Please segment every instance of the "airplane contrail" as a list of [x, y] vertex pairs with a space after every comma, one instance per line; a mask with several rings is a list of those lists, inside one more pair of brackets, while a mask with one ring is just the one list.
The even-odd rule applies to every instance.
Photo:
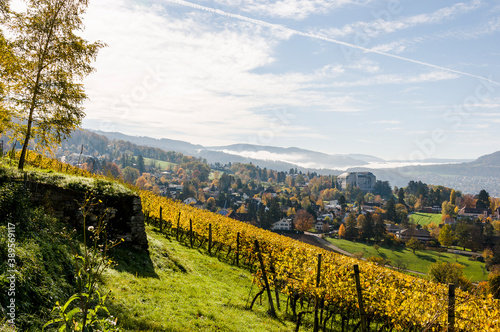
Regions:
[[237, 14], [230, 13], [217, 9], [196, 4], [182, 0], [165, 0], [168, 2], [175, 3], [184, 6], [209, 12], [222, 16], [233, 18], [261, 26], [279, 30], [292, 35], [296, 35], [328, 42], [352, 48], [358, 49], [366, 53], [371, 53], [393, 58], [400, 60], [417, 64], [457, 74], [471, 77], [490, 82], [499, 85], [500, 83], [493, 80], [493, 79], [452, 69], [417, 60], [401, 56], [364, 47], [358, 45], [329, 38], [315, 34], [302, 32], [297, 30], [285, 27], [281, 25], [275, 24], [260, 20], [251, 18]]

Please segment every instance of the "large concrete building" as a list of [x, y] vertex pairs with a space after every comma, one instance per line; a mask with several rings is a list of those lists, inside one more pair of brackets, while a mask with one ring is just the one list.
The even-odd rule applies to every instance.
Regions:
[[339, 185], [342, 189], [346, 189], [348, 184], [353, 187], [357, 187], [364, 191], [370, 191], [374, 188], [376, 181], [375, 175], [370, 172], [347, 172], [342, 174], [337, 177], [337, 181]]

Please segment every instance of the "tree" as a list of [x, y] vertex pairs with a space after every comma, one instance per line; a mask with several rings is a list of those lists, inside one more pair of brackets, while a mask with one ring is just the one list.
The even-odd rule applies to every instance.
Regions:
[[208, 209], [213, 212], [216, 210], [217, 206], [216, 201], [214, 197], [209, 197], [206, 203], [207, 209]]
[[342, 211], [344, 211], [346, 206], [347, 206], [346, 201], [346, 199], [344, 195], [341, 195], [338, 202], [341, 207]]
[[294, 218], [294, 226], [296, 230], [303, 231], [308, 231], [313, 227], [314, 223], [314, 221], [313, 216], [304, 210], [299, 210], [296, 214]]
[[441, 262], [437, 262], [430, 265], [428, 273], [432, 281], [441, 283], [446, 284], [452, 283], [459, 286], [464, 289], [470, 288], [470, 282], [464, 277], [463, 270], [463, 265], [456, 263]]
[[443, 246], [448, 247], [452, 244], [453, 239], [452, 230], [450, 225], [446, 224], [441, 229], [439, 233], [438, 239], [440, 244]]
[[424, 247], [422, 243], [418, 240], [416, 238], [413, 237], [406, 243], [406, 247], [412, 250], [415, 255], [415, 250], [422, 250]]
[[456, 193], [454, 189], [452, 189], [450, 195], [450, 203], [454, 205], [456, 205]]
[[374, 186], [374, 187], [373, 191], [374, 195], [379, 195], [384, 198], [388, 198], [392, 196], [392, 190], [388, 181], [383, 181], [377, 180]]
[[[11, 111], [6, 105], [5, 101], [6, 93], [5, 86], [1, 78], [9, 76], [10, 68], [11, 68], [10, 64], [12, 59], [12, 55], [9, 48], [6, 40], [1, 30], [0, 31], [0, 138], [3, 132], [8, 128], [11, 123]], [[2, 24], [7, 15], [9, 11], [7, 2], [0, 0], [0, 24]]]
[[139, 155], [137, 158], [137, 169], [139, 170], [140, 174], [144, 173], [146, 171], [145, 166], [144, 159], [142, 155]]
[[105, 45], [100, 42], [90, 43], [74, 33], [83, 29], [82, 17], [87, 9], [88, 1], [76, 0], [26, 0], [27, 12], [10, 14], [5, 25], [10, 29], [7, 42], [12, 53], [11, 71], [1, 79], [7, 87], [9, 106], [15, 110], [15, 121], [13, 121], [12, 138], [23, 142], [21, 155], [18, 166], [21, 171], [24, 167], [26, 153], [31, 140], [35, 139], [38, 150], [50, 150], [54, 145], [58, 144], [80, 125], [84, 116], [83, 103], [87, 97], [80, 82], [94, 70], [89, 64], [96, 58], [99, 49]]
[[345, 238], [346, 232], [346, 230], [344, 224], [341, 224], [338, 232], [339, 238]]
[[478, 196], [478, 199], [476, 203], [476, 208], [478, 208], [485, 209], [490, 208], [490, 197], [488, 191], [487, 193], [484, 189], [482, 190], [481, 190]]
[[455, 209], [456, 207], [455, 205], [447, 201], [443, 201], [442, 206], [442, 214], [443, 216], [456, 217]]
[[139, 171], [137, 169], [130, 166], [128, 166], [124, 168], [122, 172], [123, 174], [123, 178], [125, 182], [133, 184], [139, 177], [140, 175]]
[[355, 240], [358, 236], [357, 222], [355, 215], [351, 212], [346, 219], [346, 232], [345, 237], [350, 240]]
[[403, 188], [400, 188], [398, 191], [398, 199], [397, 203], [400, 204], [401, 204], [406, 206], [405, 199], [405, 193]]
[[363, 214], [359, 215], [357, 221], [360, 228], [360, 236], [362, 240], [368, 240], [372, 238], [374, 234], [374, 225], [372, 217], [370, 213], [367, 213], [366, 216], [362, 215]]
[[384, 221], [381, 215], [377, 214], [374, 214], [373, 217], [374, 222], [373, 237], [374, 237], [376, 242], [380, 243], [385, 237], [387, 233], [387, 229], [385, 225]]
[[386, 215], [386, 219], [390, 221], [396, 221], [397, 219], [397, 215], [395, 207], [395, 202], [393, 198], [391, 197], [387, 202], [386, 207], [385, 205]]

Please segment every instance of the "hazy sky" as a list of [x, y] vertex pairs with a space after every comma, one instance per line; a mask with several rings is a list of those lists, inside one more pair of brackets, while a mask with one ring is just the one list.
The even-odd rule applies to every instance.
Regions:
[[85, 21], [87, 39], [105, 41], [109, 46], [102, 50], [95, 65], [98, 70], [85, 81], [90, 100], [86, 105], [85, 127], [134, 135], [171, 138], [206, 145], [245, 143], [289, 147], [294, 146], [329, 153], [364, 153], [386, 158], [409, 159], [437, 157], [450, 158], [472, 158], [500, 150], [500, 61], [500, 4], [496, 1], [459, 1], [295, 0], [268, 1], [260, 0], [193, 0], [189, 1], [145, 0], [92, 0]]

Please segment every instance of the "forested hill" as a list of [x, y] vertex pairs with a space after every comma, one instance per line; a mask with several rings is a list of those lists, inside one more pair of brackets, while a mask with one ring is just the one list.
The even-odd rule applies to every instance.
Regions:
[[117, 158], [124, 154], [141, 155], [148, 158], [175, 163], [181, 163], [185, 157], [182, 153], [173, 151], [168, 151], [158, 148], [138, 145], [124, 140], [111, 140], [104, 136], [88, 130], [75, 130], [70, 137], [63, 141], [57, 152], [57, 156], [60, 157], [66, 152], [78, 153], [82, 152], [82, 156], [108, 156], [111, 158]]

